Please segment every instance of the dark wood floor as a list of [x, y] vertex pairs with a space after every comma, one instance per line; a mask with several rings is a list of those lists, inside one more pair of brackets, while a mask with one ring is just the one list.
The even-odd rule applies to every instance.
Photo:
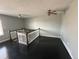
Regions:
[[0, 59], [71, 59], [71, 58], [68, 53], [60, 39], [57, 38], [43, 37], [41, 35], [40, 39], [38, 38], [29, 45], [29, 48], [26, 47], [26, 46], [19, 44], [19, 48], [18, 45], [18, 43], [14, 42], [12, 42], [8, 41], [0, 44]]

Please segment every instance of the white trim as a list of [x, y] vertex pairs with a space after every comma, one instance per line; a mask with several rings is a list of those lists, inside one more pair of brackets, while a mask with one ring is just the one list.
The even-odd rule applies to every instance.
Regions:
[[9, 37], [8, 39], [0, 40], [0, 43], [6, 42], [6, 41], [10, 40]]
[[73, 57], [71, 52], [69, 48], [63, 39], [61, 38], [62, 41], [64, 45], [68, 52], [72, 59], [74, 59], [74, 57]]
[[43, 35], [39, 35], [42, 36], [49, 37], [53, 37], [60, 38], [60, 36], [56, 36], [52, 35], [53, 36]]

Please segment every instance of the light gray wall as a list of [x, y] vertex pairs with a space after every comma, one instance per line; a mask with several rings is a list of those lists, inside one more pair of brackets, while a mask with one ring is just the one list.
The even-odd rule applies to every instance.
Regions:
[[52, 15], [48, 16], [46, 13], [46, 15], [38, 16], [33, 18], [27, 19], [25, 21], [25, 27], [30, 29], [34, 29], [41, 28], [41, 35], [44, 36], [55, 37], [59, 37], [60, 33], [60, 29], [61, 21], [61, 15]]
[[78, 59], [78, 18], [77, 20], [78, 16], [77, 13], [78, 13], [77, 9], [78, 11], [77, 6], [78, 8], [77, 4], [77, 0], [73, 0], [73, 1], [70, 6], [68, 10], [66, 11], [65, 16], [64, 14], [62, 21], [63, 19], [62, 24], [61, 33], [62, 39], [65, 43], [67, 45], [66, 48], [68, 48], [68, 52], [69, 50], [71, 54], [73, 58], [74, 59]]
[[0, 36], [0, 41], [2, 41], [6, 39], [9, 39], [9, 35], [8, 31], [11, 30], [21, 28], [25, 27], [24, 26], [24, 21], [21, 19], [19, 19], [15, 17], [8, 16], [4, 15], [0, 15], [0, 19], [2, 23], [2, 24], [4, 35]]

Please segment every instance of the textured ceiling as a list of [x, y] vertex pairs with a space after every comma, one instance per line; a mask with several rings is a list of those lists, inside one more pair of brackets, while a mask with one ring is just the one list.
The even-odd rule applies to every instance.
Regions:
[[8, 14], [9, 15], [10, 14], [11, 15], [24, 14], [33, 16], [34, 14], [34, 16], [39, 15], [45, 14], [46, 13], [48, 9], [57, 10], [62, 10], [68, 7], [69, 4], [71, 0], [0, 0], [0, 14]]

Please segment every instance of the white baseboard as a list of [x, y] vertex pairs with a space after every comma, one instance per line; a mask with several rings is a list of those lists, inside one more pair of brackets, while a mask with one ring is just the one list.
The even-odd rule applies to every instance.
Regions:
[[39, 35], [42, 36], [49, 37], [53, 37], [60, 38], [60, 36], [56, 36], [52, 35], [53, 36], [43, 35]]
[[10, 40], [9, 37], [8, 39], [0, 40], [0, 43], [6, 42], [6, 41]]
[[69, 48], [63, 39], [61, 39], [66, 49], [71, 57], [71, 59], [74, 59], [74, 57], [73, 57]]

